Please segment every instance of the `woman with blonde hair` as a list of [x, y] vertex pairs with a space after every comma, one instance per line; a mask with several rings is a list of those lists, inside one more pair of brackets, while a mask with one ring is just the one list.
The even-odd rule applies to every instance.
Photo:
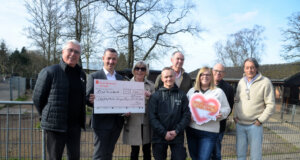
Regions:
[[150, 95], [154, 92], [155, 88], [154, 89], [154, 84], [146, 78], [149, 73], [149, 71], [148, 67], [146, 63], [142, 61], [138, 61], [134, 66], [132, 70], [132, 74], [134, 75], [131, 81], [142, 82], [144, 82], [145, 93], [145, 113], [130, 114], [127, 118], [127, 120], [125, 124], [124, 123], [123, 138], [123, 143], [131, 145], [131, 154], [130, 159], [133, 160], [138, 160], [140, 147], [138, 146], [142, 144], [143, 155], [143, 159], [146, 160], [151, 160], [151, 133], [149, 121], [148, 116], [148, 108], [147, 106]]
[[220, 107], [219, 114], [216, 115], [216, 120], [208, 120], [206, 123], [200, 124], [196, 122], [197, 119], [195, 114], [192, 114], [192, 120], [189, 126], [186, 130], [188, 146], [189, 151], [190, 155], [193, 160], [209, 160], [213, 149], [217, 140], [220, 126], [219, 125], [219, 121], [226, 118], [230, 112], [230, 108], [228, 103], [226, 97], [225, 93], [219, 88], [215, 86], [212, 74], [212, 69], [208, 67], [204, 67], [199, 70], [197, 75], [195, 84], [193, 88], [188, 91], [187, 96], [191, 102], [191, 97], [196, 93], [200, 93], [207, 99], [216, 99], [220, 103]]

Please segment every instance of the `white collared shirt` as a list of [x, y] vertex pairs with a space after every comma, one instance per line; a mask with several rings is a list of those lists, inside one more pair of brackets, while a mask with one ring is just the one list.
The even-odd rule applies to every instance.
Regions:
[[254, 75], [254, 78], [249, 81], [248, 80], [246, 76], [245, 75], [244, 79], [247, 85], [248, 90], [249, 89], [253, 82], [256, 80], [260, 73], [257, 73], [255, 77]]
[[116, 75], [115, 77], [116, 73], [115, 70], [113, 74], [112, 74], [109, 72], [103, 67], [103, 70], [107, 78], [107, 80], [116, 80]]

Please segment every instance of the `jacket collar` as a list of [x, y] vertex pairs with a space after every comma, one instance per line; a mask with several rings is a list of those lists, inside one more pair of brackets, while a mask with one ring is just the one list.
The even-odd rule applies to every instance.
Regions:
[[[255, 78], [251, 83], [251, 84], [262, 79], [262, 74], [259, 72], [257, 72], [257, 73], [254, 78]], [[243, 78], [246, 84], [248, 82], [249, 83], [245, 75], [245, 72], [243, 75]]]
[[170, 89], [166, 88], [163, 86], [158, 89], [161, 91], [172, 91], [170, 92], [174, 91], [178, 91], [178, 88], [176, 84], [174, 84], [174, 86]]
[[[147, 80], [145, 76], [144, 81], [145, 84], [150, 84], [151, 83], [148, 79]], [[133, 76], [130, 80], [131, 81], [135, 81]]]
[[[69, 66], [61, 59], [60, 63], [59, 64], [60, 66], [63, 70], [65, 72], [67, 67]], [[77, 63], [75, 66], [75, 68], [78, 72], [79, 71], [82, 69]]]
[[[180, 72], [181, 76], [180, 74], [181, 77], [183, 75], [185, 71], [184, 68], [181, 68], [181, 74]], [[171, 65], [170, 68], [172, 68], [173, 69]]]

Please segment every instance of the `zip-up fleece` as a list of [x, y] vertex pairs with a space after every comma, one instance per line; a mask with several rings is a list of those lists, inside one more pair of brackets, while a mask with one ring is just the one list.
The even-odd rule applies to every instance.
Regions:
[[[175, 84], [173, 88], [169, 89], [162, 87], [151, 96], [149, 102], [149, 118], [150, 124], [153, 130], [152, 143], [184, 143], [184, 130], [189, 123], [191, 118], [191, 114], [188, 107], [188, 100], [184, 92], [178, 89], [178, 88]], [[176, 130], [177, 136], [171, 141], [166, 141], [165, 138], [166, 132], [172, 130]]]
[[234, 111], [234, 117], [238, 119], [238, 123], [247, 125], [255, 123], [256, 119], [257, 119], [262, 123], [266, 122], [270, 117], [273, 113], [275, 108], [275, 97], [272, 83], [269, 79], [263, 76], [259, 73], [258, 72], [259, 75], [256, 80], [252, 83], [249, 89], [247, 91], [247, 85], [244, 79], [244, 77], [239, 81], [235, 98]]

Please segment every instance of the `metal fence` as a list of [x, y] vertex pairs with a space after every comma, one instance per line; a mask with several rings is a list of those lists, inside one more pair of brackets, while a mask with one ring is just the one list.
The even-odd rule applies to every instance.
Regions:
[[[39, 117], [32, 103], [32, 102], [0, 101], [0, 159], [45, 159], [46, 155], [44, 139], [44, 133], [40, 127]], [[287, 120], [282, 121], [280, 118], [281, 116], [281, 109], [279, 108], [269, 121], [270, 122], [264, 124], [263, 159], [300, 159], [300, 117], [294, 115], [293, 123]], [[222, 144], [222, 151], [223, 159], [236, 159], [235, 148], [235, 133], [234, 124], [230, 120], [229, 123], [228, 130], [225, 135]], [[93, 133], [90, 127], [87, 130], [82, 132], [81, 143], [81, 159], [92, 159], [93, 149]], [[130, 151], [130, 146], [122, 144], [122, 133], [115, 148], [114, 159], [129, 159]], [[291, 120], [292, 112], [284, 113], [284, 117]], [[295, 106], [295, 110], [293, 113], [297, 114], [300, 106]], [[87, 117], [87, 124], [90, 118], [91, 117]], [[65, 153], [63, 157], [67, 157]], [[142, 157], [141, 152], [140, 155]]]
[[22, 77], [17, 77], [15, 76], [10, 78], [3, 80], [5, 79], [1, 79], [0, 82], [0, 100], [14, 100], [19, 97], [25, 94], [26, 90], [26, 78]]

